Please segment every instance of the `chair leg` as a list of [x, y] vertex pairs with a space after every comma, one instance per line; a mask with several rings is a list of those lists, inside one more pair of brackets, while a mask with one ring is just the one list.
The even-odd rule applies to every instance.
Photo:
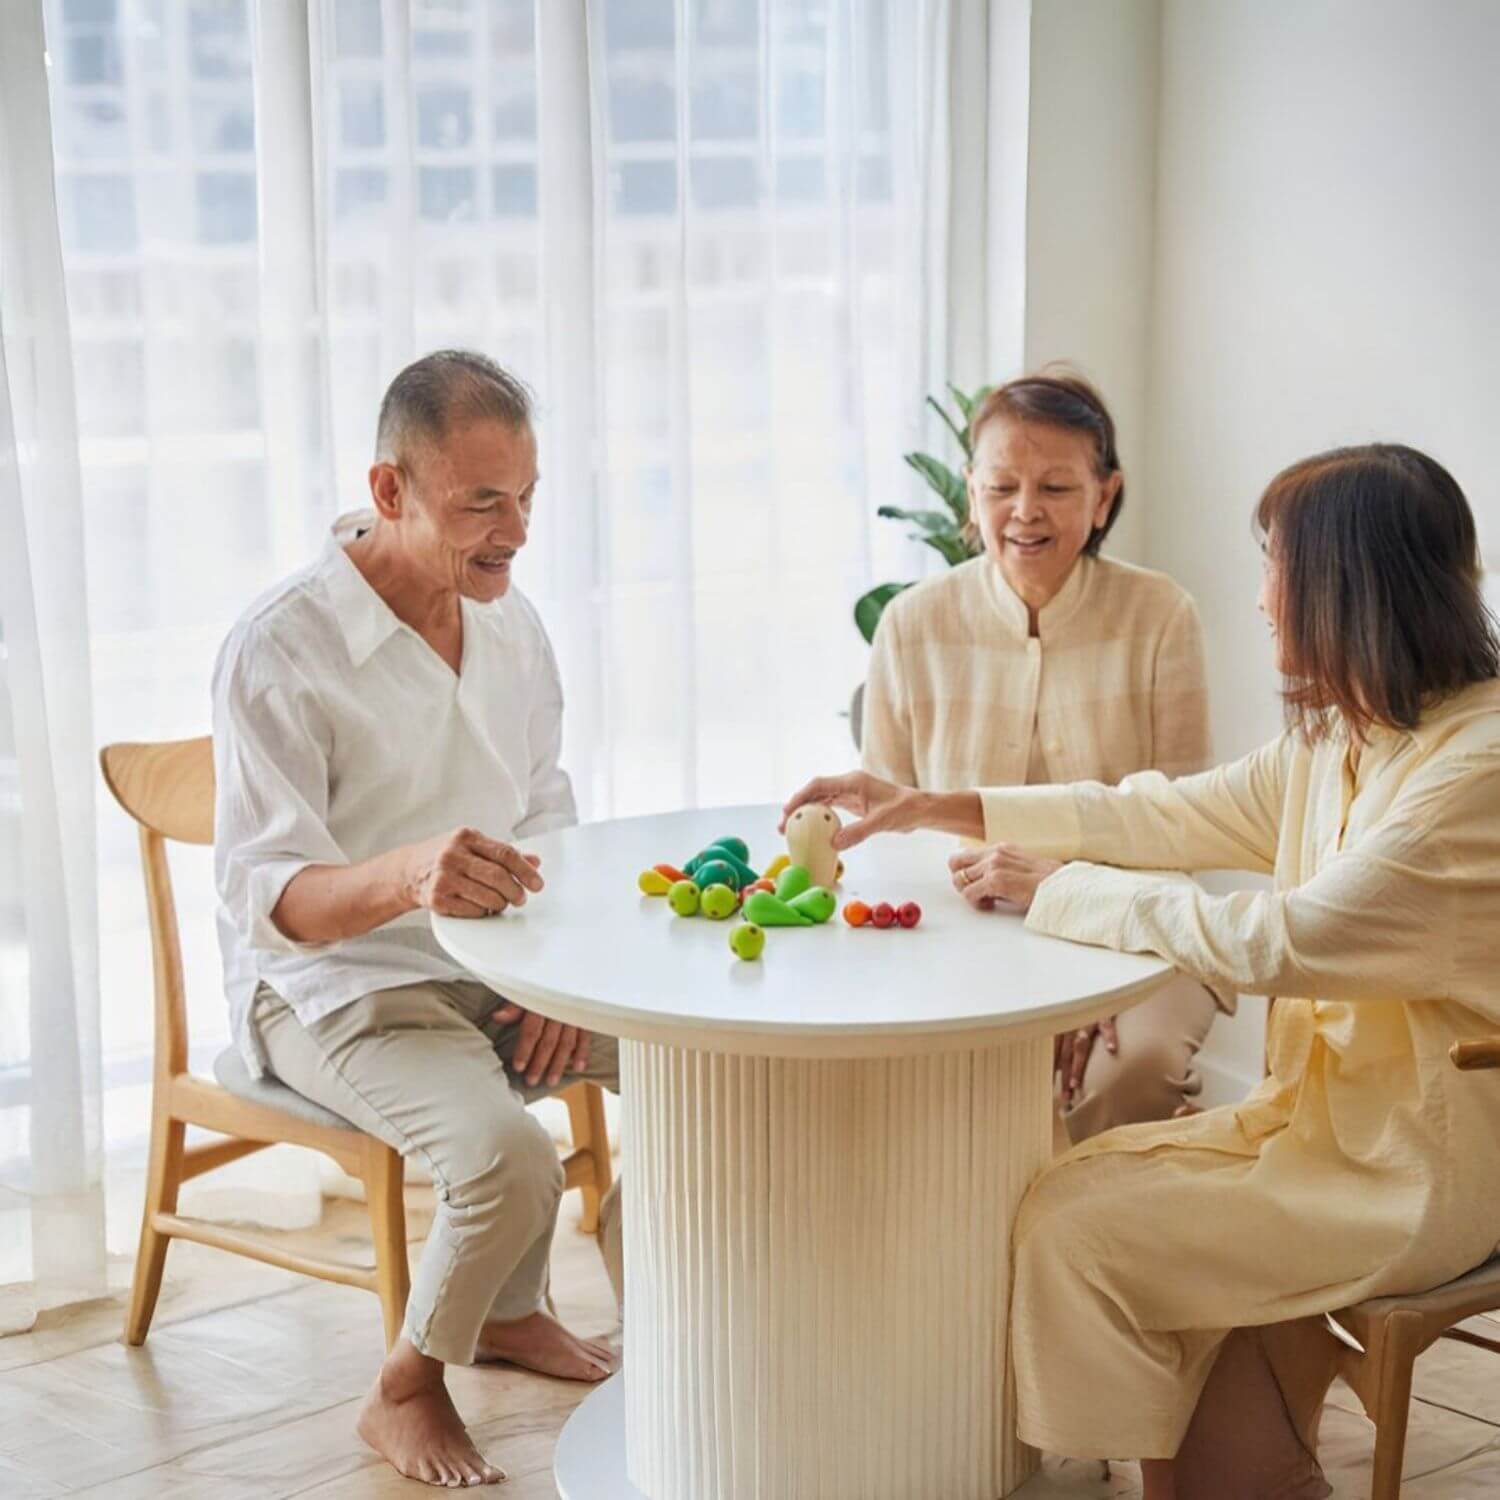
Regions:
[[136, 1348], [145, 1341], [158, 1300], [170, 1237], [154, 1229], [152, 1221], [156, 1213], [175, 1213], [183, 1165], [185, 1124], [162, 1112], [154, 1117], [142, 1224], [125, 1327], [125, 1343]]
[[1408, 1423], [1415, 1360], [1421, 1351], [1422, 1321], [1402, 1316], [1398, 1311], [1387, 1318], [1381, 1347], [1377, 1407], [1374, 1416], [1376, 1436], [1371, 1487], [1371, 1500], [1398, 1500]]
[[612, 1170], [602, 1087], [593, 1083], [580, 1083], [565, 1091], [574, 1149], [588, 1152], [593, 1165], [593, 1182], [581, 1186], [582, 1210], [579, 1227], [582, 1233], [593, 1234], [598, 1232], [600, 1204], [612, 1181]]
[[376, 1261], [376, 1274], [382, 1309], [387, 1350], [391, 1348], [401, 1335], [410, 1287], [404, 1206], [404, 1170], [401, 1155], [381, 1142], [370, 1137], [366, 1143], [363, 1174]]

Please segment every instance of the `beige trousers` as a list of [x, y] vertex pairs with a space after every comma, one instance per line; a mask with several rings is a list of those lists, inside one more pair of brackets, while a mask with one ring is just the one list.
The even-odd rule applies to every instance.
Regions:
[[[585, 1078], [618, 1091], [617, 1045], [613, 1039], [595, 1035], [584, 1075], [565, 1075], [557, 1089], [529, 1085], [509, 1068], [519, 1024], [501, 1027], [491, 1018], [502, 1000], [478, 981], [425, 983], [376, 991], [308, 1026], [265, 984], [256, 996], [255, 1017], [274, 1074], [283, 1082], [424, 1165], [431, 1173], [437, 1202], [434, 1221], [414, 1275], [404, 1331], [417, 1350], [448, 1363], [471, 1364], [485, 1322], [515, 1320], [538, 1310], [546, 1296], [550, 1245], [564, 1182], [557, 1148], [525, 1105]], [[601, 1209], [603, 1249], [620, 1245], [618, 1198], [612, 1194]], [[609, 1265], [611, 1279], [618, 1285], [618, 1265]]]
[[1213, 994], [1196, 980], [1177, 975], [1148, 999], [1120, 1013], [1116, 1022], [1119, 1051], [1112, 1055], [1101, 1040], [1096, 1040], [1087, 1063], [1080, 1091], [1069, 1106], [1063, 1104], [1058, 1080], [1057, 1103], [1069, 1142], [1076, 1144], [1117, 1125], [1169, 1119], [1201, 1092], [1202, 1080], [1193, 1064], [1219, 1008]]

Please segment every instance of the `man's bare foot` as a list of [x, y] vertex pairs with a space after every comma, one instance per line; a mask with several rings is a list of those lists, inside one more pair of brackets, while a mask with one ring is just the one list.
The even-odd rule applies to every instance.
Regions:
[[517, 1321], [487, 1323], [481, 1331], [475, 1362], [503, 1362], [561, 1378], [592, 1382], [604, 1380], [618, 1368], [619, 1358], [604, 1341], [579, 1338], [545, 1312], [539, 1311]]
[[403, 1475], [430, 1485], [455, 1488], [500, 1483], [508, 1476], [486, 1460], [472, 1442], [443, 1382], [443, 1364], [420, 1354], [404, 1337], [390, 1353], [363, 1405], [357, 1421], [358, 1435]]

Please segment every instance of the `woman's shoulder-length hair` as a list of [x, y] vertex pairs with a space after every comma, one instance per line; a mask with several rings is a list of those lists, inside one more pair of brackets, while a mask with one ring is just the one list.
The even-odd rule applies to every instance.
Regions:
[[1464, 493], [1449, 472], [1431, 457], [1405, 445], [1382, 443], [1331, 450], [1295, 463], [1273, 479], [1255, 508], [1255, 525], [1278, 576], [1278, 629], [1285, 675], [1283, 698], [1288, 725], [1309, 740], [1322, 739], [1341, 719], [1361, 739], [1373, 725], [1411, 730], [1427, 709], [1468, 685], [1500, 676], [1500, 634], [1482, 596], [1482, 566], [1474, 517]]

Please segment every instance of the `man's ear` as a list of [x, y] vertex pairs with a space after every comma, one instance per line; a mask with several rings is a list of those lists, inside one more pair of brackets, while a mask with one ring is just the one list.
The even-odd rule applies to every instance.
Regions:
[[1102, 486], [1100, 503], [1094, 519], [1094, 528], [1098, 529], [1105, 525], [1111, 515], [1124, 483], [1123, 470], [1115, 469], [1109, 475]]
[[401, 516], [406, 502], [406, 475], [401, 466], [387, 461], [378, 461], [370, 467], [368, 478], [370, 490], [377, 511], [383, 519], [395, 520]]

